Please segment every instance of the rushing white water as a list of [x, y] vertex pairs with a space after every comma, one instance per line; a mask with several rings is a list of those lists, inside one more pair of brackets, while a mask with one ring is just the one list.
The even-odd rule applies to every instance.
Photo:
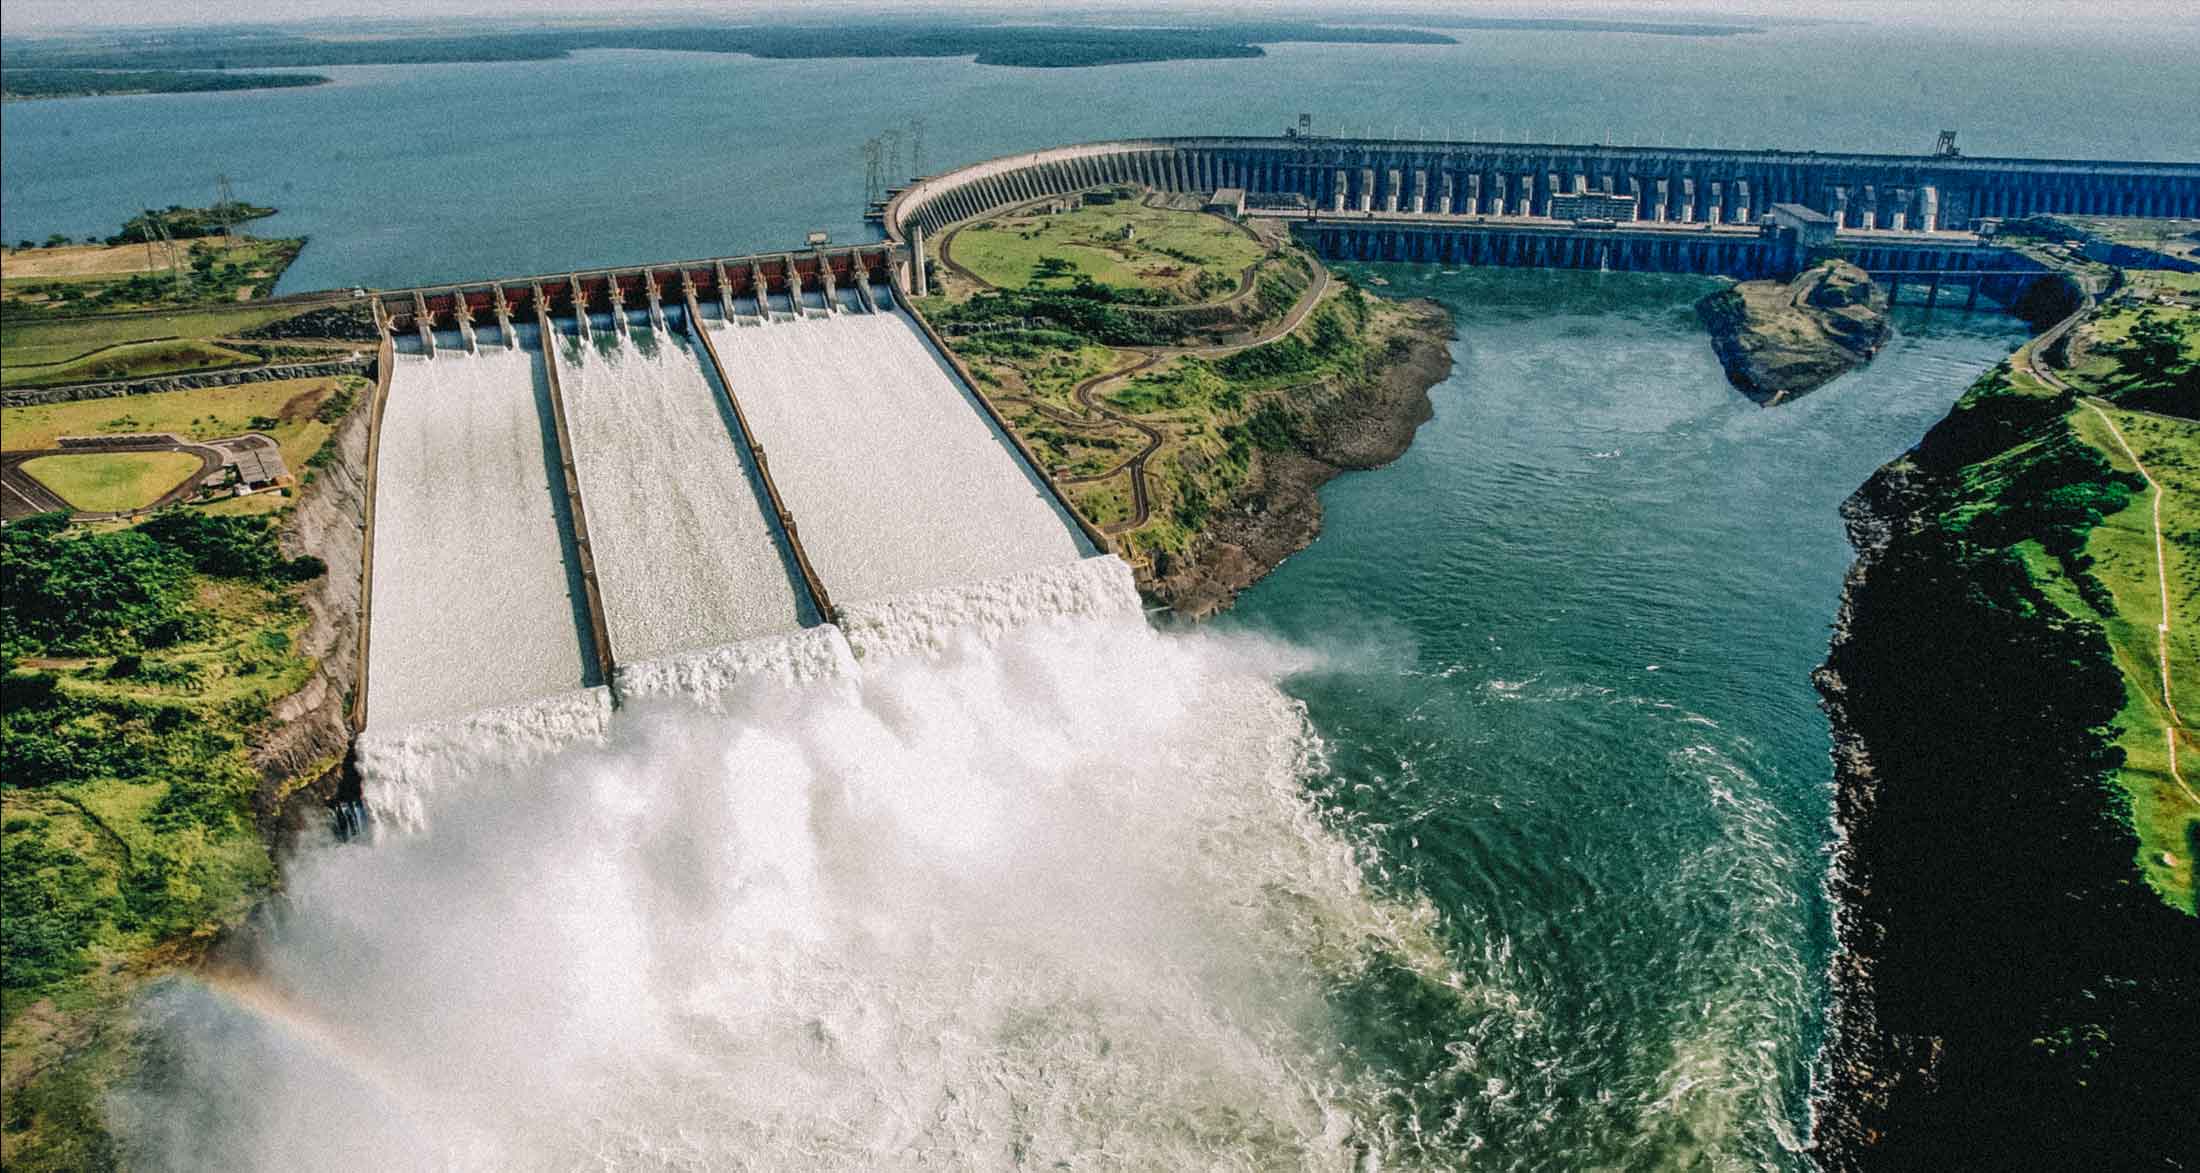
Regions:
[[553, 443], [546, 434], [547, 403], [539, 350], [488, 346], [477, 355], [441, 349], [435, 358], [398, 354], [382, 422], [377, 483], [368, 718], [378, 728], [434, 719], [577, 688], [585, 682], [581, 635], [552, 478], [557, 475]]
[[704, 372], [705, 360], [682, 335], [668, 337], [639, 325], [634, 336], [606, 350], [577, 346], [556, 356], [610, 636], [621, 662], [647, 660], [684, 650], [795, 630], [806, 611], [730, 419]]
[[804, 546], [837, 605], [845, 606], [1067, 562], [1085, 553], [1074, 526], [909, 321], [899, 313], [779, 321], [769, 326], [712, 325], [714, 343], [800, 530]]
[[1370, 1078], [1347, 1060], [1331, 999], [1337, 984], [1377, 963], [1411, 968], [1445, 991], [1422, 912], [1377, 901], [1362, 886], [1360, 859], [1309, 810], [1302, 781], [1321, 761], [1301, 710], [1273, 682], [1304, 660], [1280, 646], [1204, 633], [1162, 634], [1146, 626], [1120, 563], [1101, 559], [987, 593], [1028, 618], [1059, 597], [1115, 600], [984, 635], [905, 608], [879, 646], [932, 647], [931, 655], [840, 657], [838, 672], [722, 681], [707, 705], [635, 698], [600, 731], [549, 755], [504, 752], [527, 737], [474, 731], [499, 750], [412, 761], [403, 787], [369, 776], [370, 801], [407, 810], [368, 846], [326, 847], [296, 861], [257, 976], [243, 988], [179, 986], [155, 1005], [167, 1074], [159, 1091], [117, 1112], [130, 1143], [174, 1169], [679, 1168], [1349, 1168], [1384, 1145]]

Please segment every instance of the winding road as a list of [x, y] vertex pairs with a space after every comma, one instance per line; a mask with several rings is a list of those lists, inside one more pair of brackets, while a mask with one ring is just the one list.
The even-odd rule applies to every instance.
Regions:
[[[1100, 398], [1100, 388], [1128, 380], [1165, 360], [1177, 357], [1222, 357], [1269, 343], [1301, 327], [1328, 291], [1331, 280], [1327, 268], [1312, 259], [1312, 280], [1283, 320], [1242, 342], [1202, 346], [1117, 347], [1123, 353], [1138, 356], [1132, 361], [1088, 377], [1072, 388], [1072, 398], [1099, 419], [1082, 418], [1024, 396], [1002, 396], [995, 402], [1023, 406], [1062, 426], [1099, 430], [1131, 429], [1146, 441], [1140, 451], [1114, 467], [1098, 473], [1056, 479], [1063, 484], [1093, 484], [1128, 473], [1131, 488], [1132, 516], [1099, 528], [1112, 536], [1140, 528], [1151, 518], [1151, 503], [1147, 480], [1147, 464], [1164, 443], [1167, 434], [1157, 426], [1107, 406]], [[936, 255], [944, 267], [979, 289], [999, 289], [952, 258], [953, 239], [972, 221], [957, 225], [941, 235]], [[1210, 309], [1239, 302], [1252, 294], [1259, 262], [1243, 271], [1240, 290], [1221, 302], [1186, 308]]]

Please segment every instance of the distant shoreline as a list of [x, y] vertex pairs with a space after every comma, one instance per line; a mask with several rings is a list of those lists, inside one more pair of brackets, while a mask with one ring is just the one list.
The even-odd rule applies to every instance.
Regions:
[[[768, 60], [967, 58], [979, 65], [1041, 69], [1259, 58], [1270, 45], [1288, 44], [1458, 45], [1452, 32], [1559, 32], [1719, 38], [1765, 32], [1759, 25], [1588, 19], [1414, 18], [1376, 15], [1376, 23], [1330, 24], [1311, 21], [1245, 21], [1162, 27], [1068, 23], [1001, 26], [948, 20], [860, 25], [617, 25], [369, 35], [345, 38], [311, 33], [241, 35], [217, 29], [183, 29], [151, 46], [103, 38], [31, 37], [6, 47], [6, 99], [265, 89], [327, 84], [329, 77], [242, 72], [250, 70], [563, 60], [585, 50], [659, 50], [739, 55]], [[96, 73], [118, 84], [76, 85]]]
[[322, 75], [285, 73], [235, 73], [218, 70], [116, 70], [61, 68], [10, 68], [0, 75], [0, 101], [12, 102], [157, 94], [234, 92], [254, 90], [300, 88], [329, 84], [333, 79]]

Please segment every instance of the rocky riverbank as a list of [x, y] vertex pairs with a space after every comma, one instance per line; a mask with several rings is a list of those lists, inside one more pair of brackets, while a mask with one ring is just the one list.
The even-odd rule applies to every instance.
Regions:
[[2190, 1056], [2200, 1053], [2200, 926], [2155, 897], [2134, 870], [2135, 841], [2111, 778], [2122, 757], [2110, 740], [2124, 690], [2102, 629], [2088, 610], [2044, 589], [2018, 547], [2073, 521], [2062, 509], [2117, 478], [2067, 434], [2067, 401], [2011, 393], [1999, 374], [1989, 376], [1911, 453], [1879, 471], [1843, 508], [1858, 559], [1848, 576], [1828, 658], [1815, 678], [1832, 723], [1837, 837], [1829, 881], [1838, 947], [1829, 972], [1833, 1003], [1813, 1087], [1815, 1159], [1823, 1170], [2190, 1168]]
[[252, 760], [262, 779], [255, 804], [264, 827], [276, 835], [279, 852], [288, 836], [327, 824], [327, 805], [335, 799], [352, 743], [351, 703], [359, 683], [359, 638], [367, 495], [367, 453], [372, 414], [371, 397], [363, 397], [330, 437], [332, 457], [319, 468], [284, 521], [280, 537], [285, 554], [319, 556], [328, 568], [302, 595], [310, 621], [295, 650], [315, 666], [304, 687], [273, 705], [268, 738], [252, 746]]
[[1201, 618], [1227, 607], [1238, 592], [1253, 584], [1292, 554], [1307, 547], [1320, 532], [1323, 513], [1317, 490], [1342, 472], [1380, 467], [1405, 453], [1418, 427], [1434, 414], [1428, 391], [1450, 375], [1452, 324], [1448, 312], [1432, 301], [1386, 302], [1403, 318], [1381, 342], [1379, 369], [1349, 385], [1327, 382], [1303, 390], [1299, 403], [1302, 422], [1294, 449], [1260, 453], [1245, 481], [1226, 506], [1213, 512], [1187, 555], [1158, 555], [1151, 566], [1140, 569], [1140, 586], [1149, 598], [1188, 618]]
[[1861, 270], [1845, 262], [1832, 261], [1802, 273], [1789, 282], [1747, 281], [1709, 295], [1696, 307], [1731, 382], [1752, 399], [1769, 406], [1798, 397], [1869, 361], [1891, 332], [1887, 295]]

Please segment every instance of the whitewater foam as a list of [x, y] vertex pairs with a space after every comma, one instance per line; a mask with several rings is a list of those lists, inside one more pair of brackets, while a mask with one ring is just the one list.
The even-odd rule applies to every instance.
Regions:
[[575, 744], [602, 741], [608, 733], [612, 709], [612, 696], [607, 688], [592, 686], [442, 720], [425, 720], [403, 725], [377, 725], [358, 736], [354, 758], [362, 779], [362, 801], [375, 824], [418, 830], [426, 825], [427, 799], [437, 785], [506, 763], [533, 760]]
[[1141, 604], [1128, 567], [1115, 556], [1105, 555], [1027, 570], [967, 584], [921, 591], [841, 608], [841, 626], [856, 655], [863, 658], [941, 651], [953, 640], [969, 638], [996, 639], [1009, 630], [1040, 620], [1090, 618], [1139, 612]]
[[618, 673], [619, 696], [630, 699], [677, 698], [717, 710], [728, 695], [764, 684], [793, 687], [849, 676], [856, 672], [855, 656], [839, 626], [822, 625], [786, 635], [766, 636], [623, 665]]
[[[322, 1167], [953, 1168], [1100, 1164], [1144, 1168], [1349, 1168], [1389, 1142], [1371, 1073], [1349, 1060], [1333, 994], [1368, 971], [1419, 973], [1435, 997], [1451, 989], [1427, 909], [1383, 902], [1365, 887], [1361, 853], [1322, 824], [1303, 782], [1324, 767], [1303, 710], [1275, 685], [1304, 655], [1247, 637], [1153, 631], [1119, 562], [1097, 561], [980, 588], [977, 599], [898, 603], [863, 628], [874, 649], [857, 662], [830, 628], [804, 633], [800, 650], [736, 647], [648, 666], [622, 679], [626, 705], [496, 714], [362, 750], [362, 766], [393, 833], [296, 860], [253, 999], [178, 997], [164, 1029], [175, 1062], [150, 1119], [195, 1122], [150, 1136], [171, 1168], [283, 1168], [307, 1152]], [[309, 1028], [310, 1047], [254, 1008], [270, 1004]]]

